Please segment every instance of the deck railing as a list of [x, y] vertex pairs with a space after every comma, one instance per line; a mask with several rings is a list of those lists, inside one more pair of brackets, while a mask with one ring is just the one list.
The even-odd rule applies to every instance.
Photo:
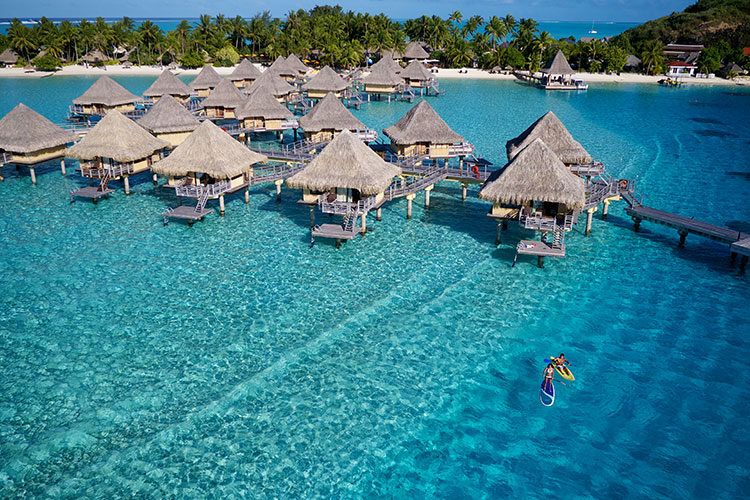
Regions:
[[4, 151], [3, 151], [1, 152], [0, 153], [0, 165], [3, 165], [12, 161], [12, 154]]
[[469, 143], [459, 143], [461, 144], [456, 144], [449, 146], [449, 155], [456, 156], [465, 156], [474, 153], [474, 146]]
[[175, 185], [175, 193], [177, 196], [197, 198], [201, 198], [217, 196], [223, 194], [229, 190], [231, 186], [231, 182], [228, 179], [211, 184], [179, 184]]
[[254, 167], [251, 180], [251, 184], [258, 184], [266, 182], [272, 182], [278, 180], [285, 179], [302, 170], [306, 167], [306, 164], [301, 162], [295, 164], [291, 167], [285, 164], [271, 164]]
[[82, 177], [97, 178], [101, 179], [105, 177], [114, 178], [120, 177], [124, 175], [131, 175], [134, 171], [134, 164], [132, 163], [116, 163], [112, 165], [100, 165], [96, 163], [87, 163], [81, 164], [81, 173]]
[[566, 214], [563, 216], [546, 216], [534, 213], [532, 214], [526, 213], [522, 210], [519, 214], [519, 219], [520, 225], [526, 229], [554, 232], [559, 231], [571, 231], [575, 222], [575, 218], [573, 214]]
[[570, 164], [570, 172], [581, 176], [596, 176], [602, 174], [604, 171], [604, 167], [602, 162], [598, 161], [593, 161], [588, 164]]
[[357, 203], [336, 201], [328, 202], [325, 195], [321, 195], [318, 201], [318, 205], [323, 213], [334, 215], [362, 215], [373, 208], [376, 204], [375, 196], [371, 196], [360, 200]]

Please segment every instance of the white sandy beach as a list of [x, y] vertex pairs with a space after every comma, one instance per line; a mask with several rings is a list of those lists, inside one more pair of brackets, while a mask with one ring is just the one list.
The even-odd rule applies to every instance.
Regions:
[[[99, 67], [76, 65], [66, 66], [55, 72], [43, 72], [28, 70], [21, 68], [0, 68], [0, 78], [38, 78], [54, 76], [97, 76], [101, 75], [118, 76], [130, 75], [135, 76], [158, 76], [165, 68], [157, 66], [139, 66], [125, 67], [118, 65]], [[622, 83], [655, 84], [665, 76], [661, 75], [652, 76], [630, 73], [613, 74], [595, 73], [577, 73], [573, 76], [589, 83]], [[466, 70], [452, 69], [440, 69], [435, 77], [439, 79], [449, 79], [454, 78], [475, 79], [515, 80], [514, 75], [492, 74], [485, 70], [471, 68]], [[750, 85], [750, 81], [746, 79], [740, 80], [726, 80], [718, 77], [713, 79], [691, 78], [682, 78], [683, 83], [690, 85], [722, 85], [727, 86]], [[197, 75], [200, 70], [179, 68], [173, 71], [177, 75]], [[229, 75], [235, 67], [215, 67], [217, 73], [223, 76]]]

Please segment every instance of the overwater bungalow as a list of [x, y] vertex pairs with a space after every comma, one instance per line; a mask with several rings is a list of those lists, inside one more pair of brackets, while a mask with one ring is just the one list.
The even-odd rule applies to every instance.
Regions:
[[89, 198], [95, 201], [114, 192], [108, 186], [109, 181], [122, 179], [126, 194], [130, 194], [129, 177], [149, 170], [153, 162], [159, 159], [161, 150], [171, 146], [167, 141], [154, 137], [142, 127], [116, 110], [112, 110], [93, 127], [78, 143], [67, 149], [66, 156], [80, 160], [81, 174], [86, 178], [99, 180], [99, 186], [89, 186], [70, 192], [75, 197]]
[[422, 63], [417, 60], [412, 60], [400, 74], [399, 76], [404, 79], [405, 83], [414, 88], [420, 88], [420, 96], [425, 88], [429, 88], [433, 81], [433, 77], [427, 70]]
[[298, 76], [298, 72], [296, 68], [291, 68], [287, 62], [288, 61], [279, 55], [272, 65], [264, 72], [270, 72], [282, 78], [288, 82], [295, 80]]
[[566, 166], [583, 165], [592, 165], [592, 158], [579, 142], [575, 140], [565, 126], [553, 112], [549, 111], [536, 121], [520, 135], [506, 142], [506, 149], [508, 160], [511, 160], [522, 150], [539, 137], [559, 158]]
[[112, 110], [116, 110], [122, 113], [134, 112], [136, 102], [141, 98], [130, 92], [108, 76], [102, 76], [95, 82], [79, 97], [73, 100], [73, 105], [70, 110], [72, 116], [103, 116], [107, 114]]
[[[498, 243], [503, 221], [518, 219], [522, 228], [536, 230], [542, 233], [541, 241], [520, 241], [516, 253], [536, 255], [540, 257], [539, 264], [542, 268], [544, 256], [565, 257], [564, 233], [571, 230], [586, 202], [585, 180], [571, 173], [552, 150], [540, 138], [536, 138], [516, 155], [504, 168], [491, 175], [479, 191], [479, 198], [492, 202], [493, 206], [488, 216], [498, 220]], [[553, 236], [552, 242], [548, 242], [547, 237], [550, 232]]]
[[65, 176], [65, 165], [64, 158], [67, 145], [75, 141], [78, 137], [74, 133], [63, 129], [56, 125], [46, 118], [20, 102], [7, 114], [0, 121], [0, 180], [3, 180], [2, 169], [3, 164], [11, 164], [28, 167], [32, 183], [36, 185], [36, 166], [42, 163], [61, 158], [61, 171]]
[[307, 97], [311, 99], [322, 99], [329, 93], [333, 93], [337, 98], [341, 98], [344, 92], [349, 86], [347, 82], [329, 66], [324, 66], [321, 70], [302, 86], [302, 90], [306, 92]]
[[201, 114], [211, 119], [235, 119], [236, 115], [235, 110], [242, 105], [245, 99], [245, 95], [227, 78], [223, 78], [216, 86], [206, 98], [202, 101], [201, 105], [202, 109]]
[[539, 87], [548, 90], [575, 90], [577, 87], [572, 78], [574, 73], [562, 51], [558, 50], [554, 57], [540, 70], [543, 75], [538, 83]]
[[197, 92], [198, 99], [207, 97], [214, 88], [221, 82], [222, 78], [211, 65], [205, 65], [193, 81], [189, 84], [189, 88], [194, 92]]
[[[401, 168], [385, 161], [350, 131], [344, 130], [336, 136], [306, 168], [288, 178], [287, 183], [290, 187], [304, 190], [302, 203], [311, 205], [311, 214], [314, 218], [313, 205], [318, 204], [324, 213], [344, 215], [343, 225], [325, 224], [313, 227], [312, 232], [313, 237], [333, 238], [338, 241], [351, 239], [359, 233], [366, 231], [366, 214], [384, 200], [384, 194], [392, 182], [394, 177], [401, 174]], [[361, 226], [356, 226], [357, 217], [361, 217]]]
[[240, 128], [250, 132], [263, 132], [267, 131], [282, 132], [288, 129], [295, 129], [295, 137], [296, 135], [297, 122], [292, 112], [278, 101], [269, 91], [264, 85], [251, 92], [243, 103], [236, 111], [236, 116], [240, 123]]
[[396, 74], [400, 74], [403, 68], [401, 66], [390, 54], [386, 52], [378, 61], [371, 66], [371, 70], [374, 70], [375, 68], [384, 67], [388, 68]]
[[420, 43], [416, 41], [410, 41], [407, 46], [403, 58], [405, 61], [409, 61], [413, 60], [422, 61], [426, 60], [430, 56], [428, 54]]
[[172, 148], [176, 147], [184, 141], [186, 137], [200, 125], [198, 119], [191, 113], [179, 102], [169, 94], [165, 94], [162, 98], [147, 111], [144, 116], [140, 117], [137, 121], [138, 124], [150, 132], [156, 137], [169, 143]]
[[192, 222], [201, 219], [212, 210], [204, 208], [208, 199], [219, 199], [221, 216], [225, 211], [224, 196], [245, 188], [245, 202], [249, 203], [249, 194], [247, 190], [250, 184], [254, 165], [267, 161], [267, 157], [250, 150], [207, 119], [193, 132], [167, 157], [153, 164], [154, 172], [168, 177], [168, 186], [174, 186], [177, 196], [197, 199], [197, 206], [180, 206], [164, 213], [165, 218], [185, 219]]
[[315, 143], [329, 141], [344, 130], [355, 132], [363, 140], [371, 141], [377, 139], [377, 133], [369, 129], [347, 109], [345, 105], [332, 93], [329, 93], [312, 108], [309, 113], [298, 119], [299, 125], [305, 133], [305, 137], [311, 142]]
[[0, 63], [5, 67], [13, 67], [18, 61], [20, 57], [16, 52], [9, 48], [6, 48], [0, 55]]
[[189, 100], [192, 92], [188, 85], [178, 78], [166, 68], [159, 76], [149, 88], [144, 91], [143, 96], [150, 98], [157, 102], [162, 96], [169, 95], [177, 99], [180, 103], [184, 103]]
[[291, 85], [285, 80], [277, 75], [267, 70], [247, 89], [244, 90], [249, 93], [254, 92], [257, 88], [264, 87], [281, 103], [286, 102], [292, 96], [298, 93], [297, 89]]
[[310, 68], [303, 63], [296, 54], [290, 53], [286, 59], [286, 63], [289, 68], [297, 71], [298, 76], [304, 76], [308, 72]]
[[263, 74], [249, 59], [243, 59], [240, 63], [228, 77], [237, 87], [241, 89], [248, 87]]
[[464, 142], [464, 138], [452, 130], [447, 124], [434, 110], [427, 101], [422, 100], [408, 111], [400, 120], [393, 125], [383, 130], [384, 135], [391, 139], [391, 148], [396, 155], [411, 156], [425, 156], [432, 159], [452, 158], [464, 156], [473, 153], [473, 145]]
[[376, 66], [372, 65], [370, 74], [363, 78], [362, 82], [369, 101], [372, 95], [379, 99], [383, 96], [387, 96], [390, 103], [391, 96], [395, 94], [398, 86], [402, 84], [404, 80], [400, 77], [387, 65]]

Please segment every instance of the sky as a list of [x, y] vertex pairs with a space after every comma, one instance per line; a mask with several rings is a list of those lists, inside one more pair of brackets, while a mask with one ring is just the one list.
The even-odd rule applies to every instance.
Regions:
[[343, 0], [335, 1], [265, 0], [122, 0], [0, 0], [0, 17], [37, 18], [43, 16], [54, 17], [118, 17], [127, 16], [135, 18], [194, 18], [201, 14], [250, 17], [256, 13], [268, 10], [275, 17], [282, 17], [291, 10], [309, 9], [318, 4], [339, 4], [346, 10], [376, 14], [381, 12], [395, 19], [416, 18], [424, 14], [445, 17], [457, 9], [466, 17], [480, 15], [486, 18], [494, 15], [503, 16], [509, 13], [517, 18], [530, 17], [536, 20], [642, 22], [682, 10], [697, 0], [471, 0], [460, 2], [448, 0], [427, 1], [423, 0]]

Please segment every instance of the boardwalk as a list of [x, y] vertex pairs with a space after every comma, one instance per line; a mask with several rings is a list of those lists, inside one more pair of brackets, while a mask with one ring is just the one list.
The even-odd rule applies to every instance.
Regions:
[[686, 234], [694, 234], [725, 243], [733, 243], [750, 237], [750, 234], [745, 233], [714, 225], [701, 221], [644, 206], [632, 206], [625, 208], [626, 213], [632, 217], [635, 223], [637, 229], [643, 220], [649, 221], [658, 224], [677, 229], [683, 243]]

